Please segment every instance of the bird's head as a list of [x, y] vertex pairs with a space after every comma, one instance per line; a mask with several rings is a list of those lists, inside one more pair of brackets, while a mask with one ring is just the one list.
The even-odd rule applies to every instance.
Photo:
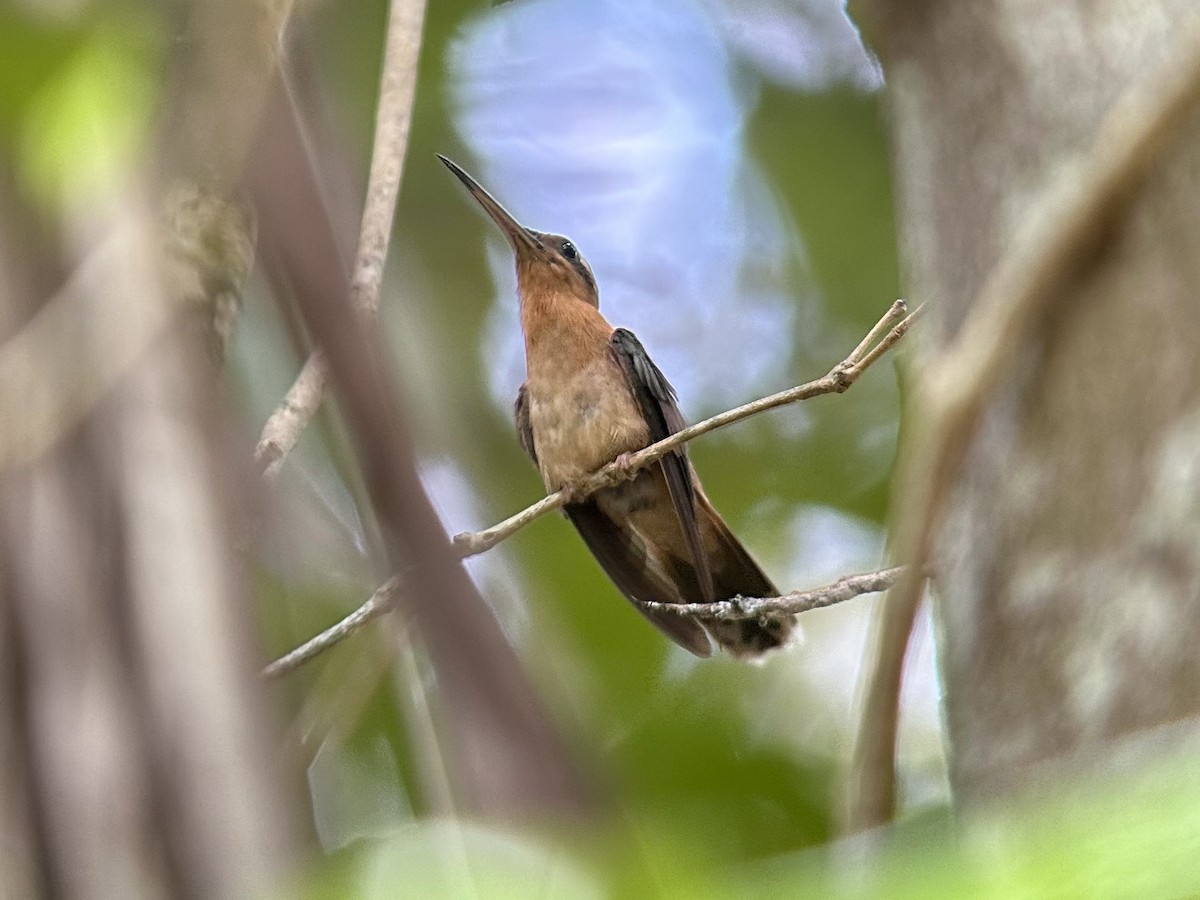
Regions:
[[572, 242], [562, 235], [539, 232], [522, 226], [476, 181], [453, 161], [439, 154], [439, 158], [462, 183], [504, 234], [515, 254], [519, 290], [524, 298], [534, 293], [547, 292], [570, 296], [598, 308], [598, 290], [591, 268]]

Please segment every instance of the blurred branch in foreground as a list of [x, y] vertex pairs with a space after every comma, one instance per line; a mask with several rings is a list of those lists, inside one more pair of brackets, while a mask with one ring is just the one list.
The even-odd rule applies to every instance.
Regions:
[[275, 893], [297, 868], [297, 831], [254, 658], [247, 585], [234, 539], [244, 531], [240, 462], [219, 403], [213, 355], [231, 329], [253, 242], [251, 222], [227, 199], [273, 71], [275, 39], [286, 13], [282, 4], [206, 2], [173, 4], [170, 89], [152, 157], [134, 152], [89, 193], [66, 197], [61, 207], [36, 206], [16, 178], [0, 183], [0, 306], [22, 325], [0, 348], [0, 700], [0, 821], [4, 890], [23, 897], [232, 897]]
[[334, 232], [320, 197], [288, 99], [281, 90], [271, 104], [247, 180], [259, 214], [263, 249], [268, 265], [282, 270], [315, 343], [324, 350], [373, 504], [384, 529], [387, 554], [393, 571], [407, 571], [405, 598], [437, 673], [442, 700], [437, 711], [450, 722], [450, 737], [445, 743], [463, 808], [499, 815], [579, 809], [588, 793], [514, 654], [454, 552], [421, 485], [396, 386], [389, 380], [377, 329], [370, 327], [363, 311], [350, 302], [351, 286], [340, 261]]
[[[289, 848], [292, 830], [279, 773], [268, 756], [269, 722], [251, 676], [253, 653], [236, 555], [218, 536], [235, 533], [228, 473], [236, 470], [212, 436], [220, 435], [200, 349], [186, 339], [190, 331], [176, 327], [165, 332], [124, 377], [119, 388], [53, 449], [19, 472], [8, 470], [0, 483], [6, 632], [3, 656], [13, 679], [5, 689], [19, 718], [0, 727], [23, 743], [14, 769], [25, 776], [30, 819], [25, 825], [45, 884], [24, 896], [232, 896], [263, 891], [278, 883], [294, 861]], [[163, 303], [148, 255], [115, 272], [103, 290]], [[154, 242], [149, 233], [137, 248], [145, 254]]]
[[[861, 375], [899, 341], [923, 312], [921, 306], [908, 315], [904, 300], [897, 300], [849, 355], [820, 379], [756, 400], [706, 419], [629, 456], [625, 465], [607, 464], [576, 487], [582, 497], [617, 483], [658, 460], [673, 449], [705, 433], [781, 406], [849, 389]], [[392, 578], [350, 615], [266, 667], [263, 674], [268, 677], [285, 674], [338, 643], [393, 608], [396, 594]], [[485, 552], [537, 519], [563, 506], [566, 494], [562, 491], [551, 494], [502, 522], [481, 532], [456, 534], [453, 542], [461, 559]], [[788, 594], [781, 598], [758, 598], [764, 602], [785, 605], [790, 601], [798, 604], [793, 612], [828, 605], [864, 593], [886, 589], [901, 570], [895, 569], [874, 576], [891, 575], [885, 586], [869, 587], [871, 583], [884, 584], [878, 578], [871, 582], [871, 576], [851, 576], [863, 580], [845, 584], [846, 579], [826, 588]], [[716, 618], [733, 618], [722, 604], [693, 604], [686, 607], [704, 613], [701, 607], [712, 606], [708, 612]], [[817, 597], [841, 598], [818, 602]], [[847, 589], [854, 592], [842, 596]]]

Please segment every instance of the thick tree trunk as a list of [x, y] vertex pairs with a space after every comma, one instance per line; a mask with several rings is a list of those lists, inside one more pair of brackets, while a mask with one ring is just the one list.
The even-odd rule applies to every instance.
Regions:
[[[998, 389], [988, 395], [981, 422], [955, 480], [934, 549], [936, 610], [953, 788], [967, 802], [1008, 790], [1030, 763], [1097, 748], [1119, 736], [1200, 712], [1200, 281], [1200, 116], [1198, 109], [1173, 136], [1105, 239], [1015, 355]], [[932, 0], [871, 4], [865, 12], [886, 70], [892, 102], [898, 204], [911, 296], [930, 302], [932, 345], [943, 346], [955, 336], [984, 280], [1058, 178], [1075, 174], [1078, 161], [1092, 151], [1098, 124], [1126, 89], [1170, 55], [1197, 18], [1191, 0], [1074, 3]]]

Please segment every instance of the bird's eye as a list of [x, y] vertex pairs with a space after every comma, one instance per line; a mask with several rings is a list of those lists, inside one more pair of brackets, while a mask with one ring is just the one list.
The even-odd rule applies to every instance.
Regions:
[[578, 259], [578, 252], [575, 246], [569, 241], [563, 241], [560, 247], [560, 251], [565, 258], [572, 261]]

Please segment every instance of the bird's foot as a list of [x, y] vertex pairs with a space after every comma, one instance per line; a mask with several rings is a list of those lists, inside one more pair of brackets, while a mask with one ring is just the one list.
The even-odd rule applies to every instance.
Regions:
[[577, 481], [564, 483], [559, 489], [559, 493], [562, 494], [564, 503], [566, 505], [583, 502], [591, 495], [592, 491], [590, 491], [584, 481]]
[[616, 473], [620, 476], [621, 480], [630, 480], [635, 476], [636, 472], [632, 462], [633, 453], [629, 452], [621, 452], [613, 461], [613, 466]]
[[565, 504], [579, 503], [585, 500], [598, 490], [616, 483], [632, 480], [640, 470], [636, 469], [632, 462], [633, 453], [628, 452], [622, 452], [612, 460], [613, 474], [609, 480], [599, 479], [599, 485], [593, 476], [586, 476], [579, 480], [562, 484], [558, 489], [563, 496]]

